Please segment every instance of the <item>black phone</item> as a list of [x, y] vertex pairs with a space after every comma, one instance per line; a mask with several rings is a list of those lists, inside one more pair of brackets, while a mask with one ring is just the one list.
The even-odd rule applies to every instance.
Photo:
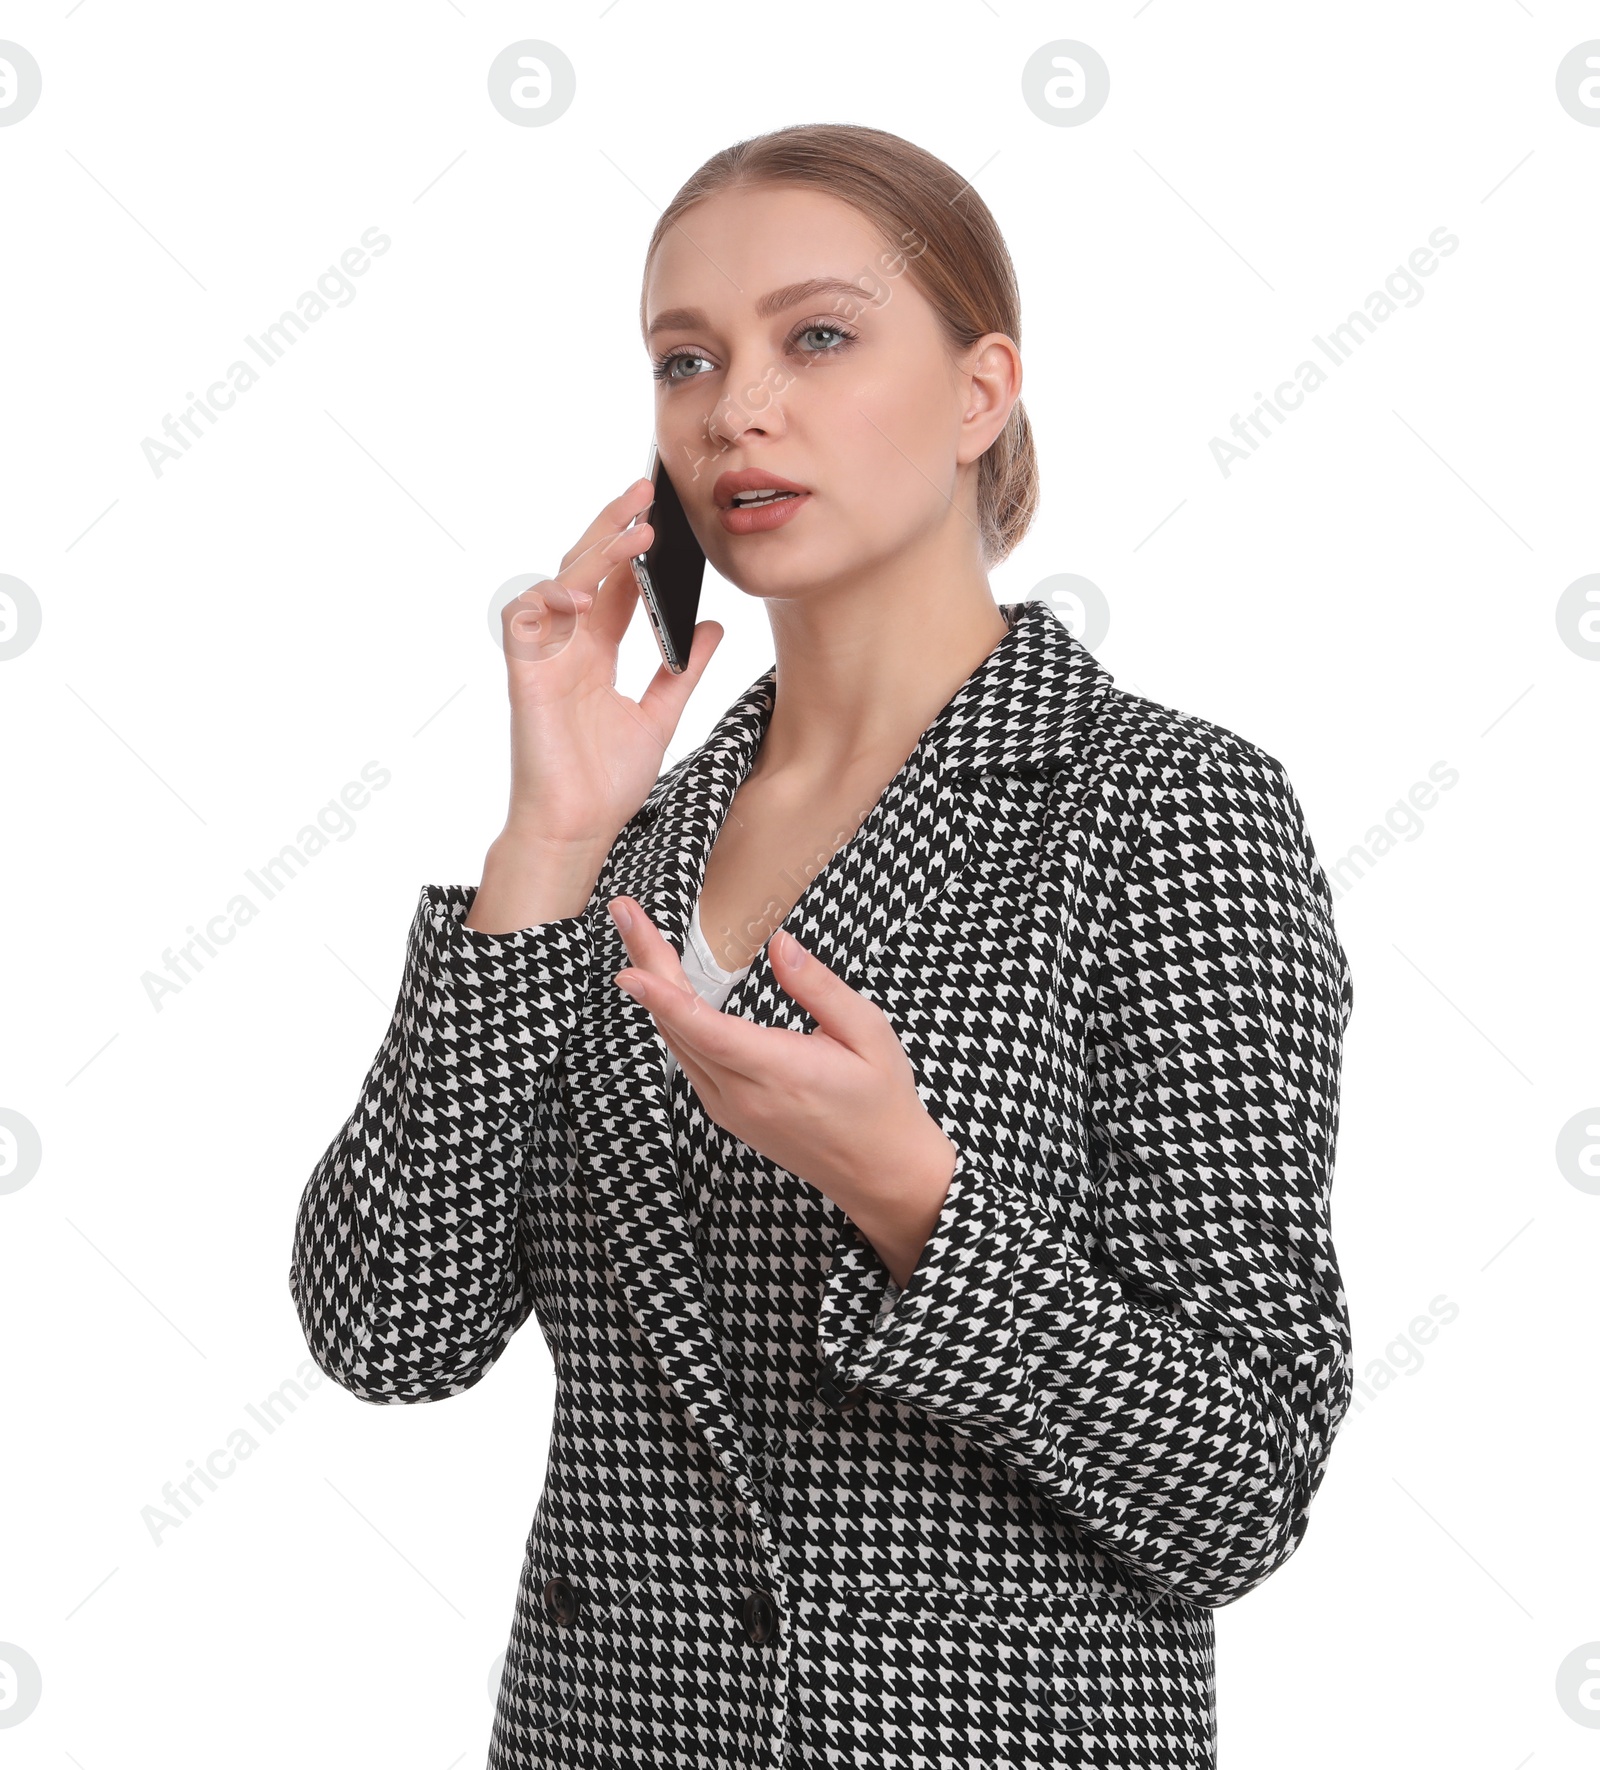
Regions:
[[652, 441], [648, 473], [654, 486], [653, 503], [641, 516], [653, 526], [653, 540], [646, 551], [631, 558], [630, 562], [664, 660], [673, 673], [681, 673], [686, 668], [697, 618], [706, 556], [694, 534], [656, 443]]

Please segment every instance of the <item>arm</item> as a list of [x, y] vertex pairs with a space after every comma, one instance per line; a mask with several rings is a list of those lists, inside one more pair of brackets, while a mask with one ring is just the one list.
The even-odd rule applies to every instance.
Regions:
[[960, 1151], [939, 1218], [905, 1289], [875, 1324], [883, 1277], [865, 1237], [847, 1238], [823, 1294], [818, 1351], [842, 1381], [919, 1410], [969, 1436], [1036, 1485], [1086, 1537], [1147, 1582], [1202, 1607], [1229, 1603], [1262, 1582], [1297, 1547], [1350, 1391], [1350, 1329], [1330, 1228], [1329, 1194], [1337, 1128], [1342, 1042], [1352, 1003], [1349, 969], [1333, 928], [1331, 895], [1281, 765], [1243, 743], [1200, 758], [1152, 803], [1098, 949], [1089, 955], [1090, 993], [1084, 1032], [1096, 1246], [1073, 1235], [1050, 1179], [989, 1171]]
[[318, 1163], [299, 1201], [289, 1285], [307, 1343], [320, 1368], [359, 1398], [379, 1404], [439, 1400], [475, 1385], [498, 1358], [533, 1306], [516, 1242], [522, 1177], [532, 1109], [577, 1014], [587, 973], [589, 933], [577, 913], [498, 935], [465, 926], [477, 887], [424, 886], [410, 931], [403, 978], [394, 1014], [352, 1114]]

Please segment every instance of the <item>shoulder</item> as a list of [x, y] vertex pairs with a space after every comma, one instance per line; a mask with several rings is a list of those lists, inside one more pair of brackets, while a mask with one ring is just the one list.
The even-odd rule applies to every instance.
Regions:
[[1089, 829], [1091, 847], [1097, 848], [1102, 882], [1157, 864], [1190, 879], [1201, 873], [1272, 874], [1326, 904], [1328, 893], [1306, 825], [1303, 809], [1282, 760], [1252, 739], [1207, 718], [1128, 691], [1116, 690], [1108, 697], [1096, 735], [1095, 806]]
[[1097, 733], [1101, 781], [1144, 809], [1164, 795], [1202, 790], [1208, 783], [1222, 789], [1235, 781], [1242, 789], [1269, 779], [1288, 778], [1278, 758], [1246, 736], [1205, 717], [1126, 690], [1115, 689], [1108, 695]]
[[1086, 825], [1088, 876], [1078, 934], [1091, 975], [1120, 964], [1141, 977], [1150, 954], [1164, 954], [1162, 964], [1197, 964], [1202, 954], [1236, 965], [1248, 949], [1260, 973], [1321, 990], [1328, 1012], [1348, 1021], [1353, 1000], [1350, 965], [1334, 924], [1335, 898], [1282, 760], [1254, 741], [1216, 722], [1122, 690], [1110, 697], [1097, 738], [1102, 794]]

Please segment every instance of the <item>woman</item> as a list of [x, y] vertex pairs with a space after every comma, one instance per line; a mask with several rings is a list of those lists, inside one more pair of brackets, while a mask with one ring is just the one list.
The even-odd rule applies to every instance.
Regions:
[[[660, 670], [638, 703], [613, 688], [618, 645], [638, 602], [626, 558], [649, 544], [647, 480], [607, 504], [549, 580], [505, 611], [514, 750], [510, 809], [476, 886], [424, 887], [394, 1018], [354, 1113], [311, 1177], [298, 1214], [291, 1291], [319, 1365], [370, 1402], [436, 1401], [476, 1384], [535, 1312], [558, 1372], [548, 1470], [528, 1541], [490, 1748], [490, 1766], [1214, 1765], [1212, 1612], [1263, 1582], [1297, 1546], [1349, 1393], [1349, 1323], [1328, 1222], [1342, 1039], [1353, 998], [1327, 885], [1282, 765], [1239, 735], [1123, 690], [1041, 602], [994, 604], [986, 574], [1025, 532], [1036, 496], [1011, 263], [988, 210], [944, 163], [879, 130], [822, 125], [778, 131], [716, 155], [672, 201], [649, 244], [641, 314], [657, 377], [657, 441], [712, 565], [768, 609], [777, 655], [695, 751], [657, 780], [666, 745], [722, 631], [702, 621], [683, 675]], [[799, 490], [755, 519], [733, 512], [734, 495], [762, 482]]]

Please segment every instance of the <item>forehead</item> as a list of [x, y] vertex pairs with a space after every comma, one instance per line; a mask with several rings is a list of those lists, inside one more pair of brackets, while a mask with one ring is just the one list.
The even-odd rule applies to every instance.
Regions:
[[[893, 249], [872, 221], [846, 202], [825, 192], [790, 186], [759, 186], [719, 192], [689, 207], [662, 238], [645, 284], [645, 326], [659, 330], [663, 318], [700, 323], [677, 310], [689, 309], [709, 320], [767, 317], [772, 305], [763, 298], [815, 279], [831, 278], [854, 287], [858, 302], [872, 304], [885, 280]], [[819, 305], [832, 307], [835, 293], [819, 291]]]

